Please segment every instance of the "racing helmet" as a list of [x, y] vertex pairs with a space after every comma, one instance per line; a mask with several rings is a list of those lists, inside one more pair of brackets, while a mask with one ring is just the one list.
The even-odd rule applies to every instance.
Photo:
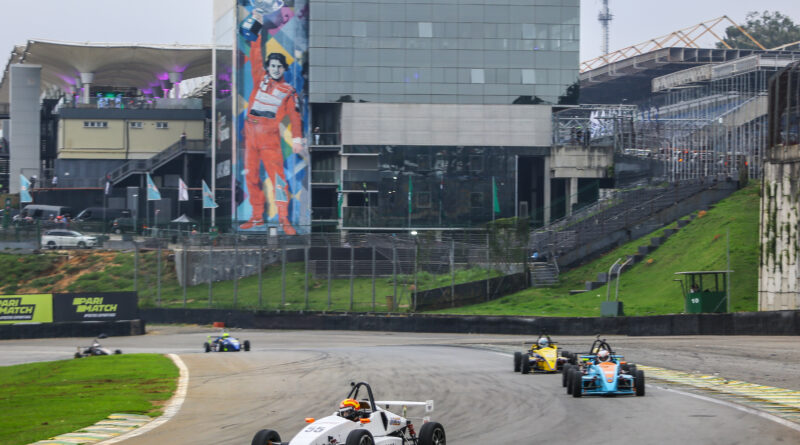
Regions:
[[230, 334], [226, 332], [222, 334], [222, 338], [227, 338], [231, 335]]
[[544, 348], [549, 346], [549, 341], [545, 338], [543, 337], [538, 340], [538, 344], [539, 348]]
[[604, 362], [609, 360], [610, 359], [610, 355], [608, 350], [604, 349], [600, 349], [597, 354], [597, 357], [599, 361], [603, 361]]
[[339, 412], [340, 416], [351, 420], [356, 417], [356, 413], [360, 408], [360, 404], [357, 400], [348, 398], [342, 401], [339, 406]]

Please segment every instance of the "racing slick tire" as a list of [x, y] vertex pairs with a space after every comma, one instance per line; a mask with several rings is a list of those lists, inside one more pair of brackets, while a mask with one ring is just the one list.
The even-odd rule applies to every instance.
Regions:
[[424, 424], [420, 430], [419, 436], [418, 445], [446, 445], [446, 437], [444, 428], [439, 422], [429, 422]]
[[521, 367], [522, 353], [520, 352], [515, 352], [514, 355], [514, 372], [519, 372], [521, 371]]
[[374, 439], [372, 435], [368, 430], [362, 429], [356, 429], [349, 433], [346, 440], [345, 445], [374, 445]]
[[123, 353], [122, 352], [120, 349], [116, 349], [114, 352], [115, 355], [119, 355]]
[[74, 354], [74, 358], [78, 359], [83, 357], [82, 356], [81, 353], [77, 352]]
[[521, 364], [521, 373], [524, 374], [528, 374], [531, 372], [531, 368], [530, 361], [528, 356], [524, 356], [526, 357], [522, 357]]
[[249, 340], [245, 340], [243, 344], [244, 347], [244, 351], [250, 351], [250, 344]]
[[568, 374], [572, 367], [572, 365], [568, 363], [563, 366], [562, 371], [562, 387], [566, 387], [567, 386], [568, 378]]
[[276, 431], [268, 429], [264, 429], [257, 432], [252, 440], [251, 445], [277, 445], [281, 443], [281, 439], [279, 435]]
[[205, 342], [204, 345], [204, 351], [207, 353], [211, 351], [211, 347], [209, 343], [207, 342]]
[[638, 396], [645, 396], [645, 378], [644, 371], [640, 370], [636, 370], [634, 374], [635, 378], [634, 377], [635, 395]]
[[566, 387], [566, 391], [568, 395], [571, 395], [573, 390], [574, 375], [577, 371], [573, 368], [570, 368], [570, 369], [567, 374], [566, 379], [567, 380]]
[[577, 372], [573, 372], [571, 378], [572, 376], [572, 396], [576, 398], [582, 397], [582, 374]]

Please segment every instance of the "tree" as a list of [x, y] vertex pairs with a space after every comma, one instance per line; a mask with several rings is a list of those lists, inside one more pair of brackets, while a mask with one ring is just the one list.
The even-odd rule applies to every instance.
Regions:
[[[747, 14], [746, 23], [741, 26], [745, 31], [767, 49], [774, 48], [786, 44], [800, 41], [800, 27], [788, 17], [778, 12], [763, 11], [759, 17], [758, 12], [754, 11]], [[761, 49], [735, 26], [726, 27], [724, 42], [734, 49]], [[724, 43], [718, 42], [716, 48], [725, 48]]]

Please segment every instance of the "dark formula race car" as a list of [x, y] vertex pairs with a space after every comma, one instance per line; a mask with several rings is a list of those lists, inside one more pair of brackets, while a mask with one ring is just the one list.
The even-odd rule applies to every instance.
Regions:
[[246, 351], [250, 351], [250, 343], [248, 339], [241, 343], [237, 338], [230, 336], [230, 334], [226, 332], [218, 336], [209, 336], [207, 341], [204, 344], [204, 351], [209, 352], [213, 351], [218, 352], [237, 352], [242, 350]]

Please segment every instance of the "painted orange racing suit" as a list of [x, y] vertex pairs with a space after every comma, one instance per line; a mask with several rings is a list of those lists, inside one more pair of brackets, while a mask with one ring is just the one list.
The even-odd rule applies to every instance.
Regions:
[[248, 226], [243, 228], [249, 228], [255, 225], [263, 225], [266, 199], [260, 175], [260, 164], [263, 164], [272, 186], [272, 192], [270, 199], [276, 205], [280, 222], [286, 235], [296, 233], [288, 219], [288, 201], [292, 194], [285, 177], [283, 151], [281, 145], [280, 123], [288, 116], [293, 139], [302, 138], [302, 123], [296, 90], [282, 78], [278, 80], [271, 78], [264, 68], [260, 37], [251, 47], [250, 59], [253, 80], [261, 79], [260, 84], [254, 87], [250, 97], [248, 110], [244, 126], [246, 182], [253, 213]]

